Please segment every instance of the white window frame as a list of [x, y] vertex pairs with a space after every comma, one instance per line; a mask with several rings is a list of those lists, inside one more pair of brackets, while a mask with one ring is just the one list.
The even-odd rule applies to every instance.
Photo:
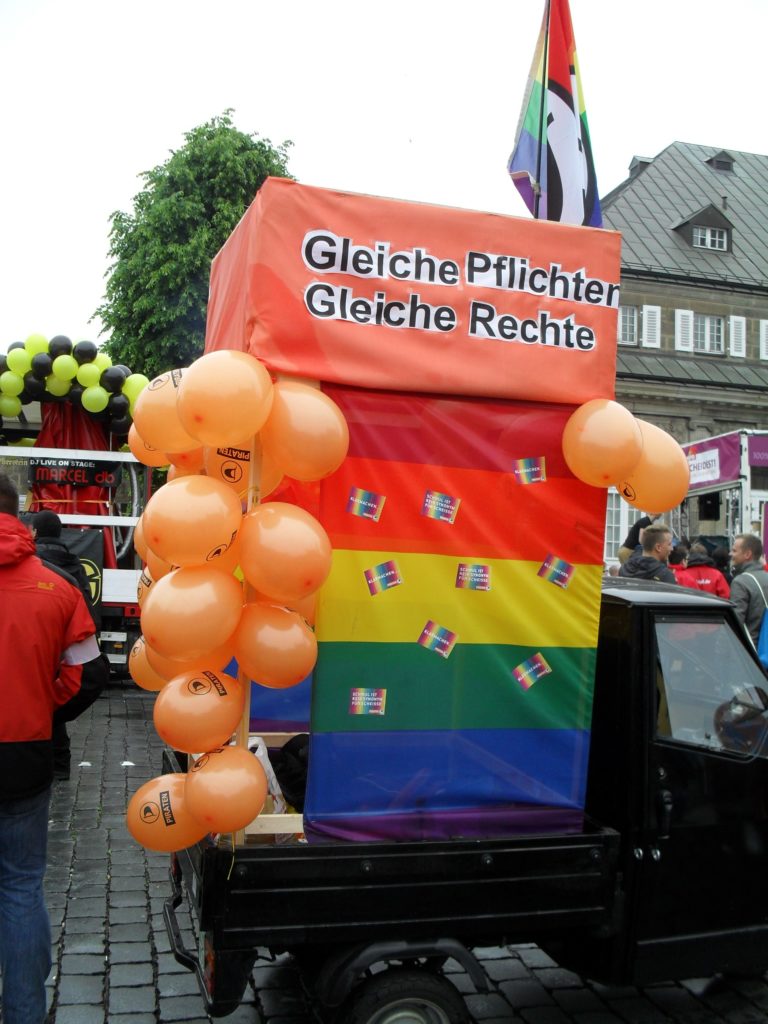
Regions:
[[746, 358], [746, 318], [742, 316], [729, 316], [729, 354], [733, 357]]
[[661, 306], [642, 305], [641, 345], [644, 347], [660, 348], [661, 344]]
[[693, 336], [694, 352], [701, 354], [719, 355], [724, 353], [724, 317], [715, 315], [694, 313], [693, 324]]
[[759, 322], [759, 356], [761, 360], [768, 360], [768, 320], [762, 318]]
[[695, 248], [704, 248], [723, 252], [727, 251], [728, 245], [728, 231], [724, 228], [707, 227], [702, 225], [693, 225], [692, 232], [692, 243]]
[[685, 352], [693, 352], [693, 332], [694, 314], [692, 310], [682, 309], [675, 309], [675, 350]]
[[620, 305], [619, 309], [618, 326], [618, 343], [622, 345], [635, 346], [638, 344], [638, 310], [637, 306], [629, 305]]

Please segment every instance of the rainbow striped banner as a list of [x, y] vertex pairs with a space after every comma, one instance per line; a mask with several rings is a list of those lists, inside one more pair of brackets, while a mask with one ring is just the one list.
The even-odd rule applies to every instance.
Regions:
[[[321, 484], [319, 515], [334, 548], [333, 565], [319, 600], [316, 629], [319, 652], [312, 693], [312, 744], [304, 822], [309, 841], [449, 838], [453, 836], [509, 835], [527, 831], [579, 827], [583, 813], [602, 570], [605, 492], [574, 480], [563, 458], [560, 438], [573, 406], [428, 396], [324, 386], [351, 426], [349, 452], [344, 464]], [[362, 479], [387, 499], [387, 516], [379, 522], [347, 513], [350, 490]], [[370, 680], [386, 692], [386, 714], [364, 713], [364, 697], [351, 704], [349, 679]], [[388, 587], [386, 597], [370, 601], [366, 573], [385, 572], [392, 562], [406, 584]], [[566, 586], [541, 586], [540, 570], [547, 562], [552, 569], [573, 568]], [[537, 486], [518, 486], [509, 464], [529, 466]], [[529, 453], [538, 451], [536, 474]], [[546, 685], [531, 685], [547, 674]]]
[[513, 151], [508, 162], [508, 172], [534, 218], [601, 228], [602, 218], [579, 67], [568, 0], [546, 0], [544, 16], [524, 98]]

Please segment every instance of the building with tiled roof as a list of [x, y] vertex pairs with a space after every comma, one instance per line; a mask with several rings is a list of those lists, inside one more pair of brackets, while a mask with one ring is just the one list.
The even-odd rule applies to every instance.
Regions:
[[[741, 428], [768, 429], [768, 156], [675, 142], [653, 158], [633, 158], [627, 179], [601, 200], [604, 227], [622, 232], [621, 301], [618, 330], [617, 399], [639, 417], [654, 422], [683, 443]], [[624, 529], [627, 514], [616, 499], [615, 535]]]

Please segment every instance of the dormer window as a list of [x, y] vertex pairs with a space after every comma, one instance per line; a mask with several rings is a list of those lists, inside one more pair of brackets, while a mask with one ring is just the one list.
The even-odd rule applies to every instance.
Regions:
[[728, 247], [728, 233], [726, 229], [699, 225], [693, 225], [692, 230], [692, 243], [694, 247], [711, 249], [721, 251], [727, 251]]
[[724, 150], [715, 154], [705, 162], [715, 170], [719, 171], [732, 172], [734, 167], [734, 159], [731, 154]]

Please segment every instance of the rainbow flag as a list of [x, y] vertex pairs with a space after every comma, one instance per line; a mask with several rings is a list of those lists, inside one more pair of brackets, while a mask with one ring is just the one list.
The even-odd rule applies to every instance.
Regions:
[[517, 129], [515, 146], [508, 162], [508, 172], [534, 218], [601, 228], [602, 220], [594, 164], [568, 0], [546, 0], [544, 16]]
[[[561, 436], [573, 406], [376, 391], [322, 385], [344, 413], [350, 428], [350, 451], [342, 467], [321, 483], [319, 516], [334, 546], [333, 566], [318, 605], [316, 632], [319, 650], [312, 691], [311, 738], [305, 828], [309, 841], [447, 838], [456, 835], [483, 836], [580, 827], [583, 810], [602, 569], [605, 492], [574, 480], [562, 456]], [[379, 521], [347, 513], [350, 490], [359, 481], [387, 498], [386, 513]], [[510, 460], [530, 459], [546, 459], [546, 475], [533, 486], [521, 486], [510, 472]], [[555, 549], [558, 568], [574, 566], [566, 587], [547, 585], [537, 574]], [[373, 598], [365, 572], [404, 582]]]

